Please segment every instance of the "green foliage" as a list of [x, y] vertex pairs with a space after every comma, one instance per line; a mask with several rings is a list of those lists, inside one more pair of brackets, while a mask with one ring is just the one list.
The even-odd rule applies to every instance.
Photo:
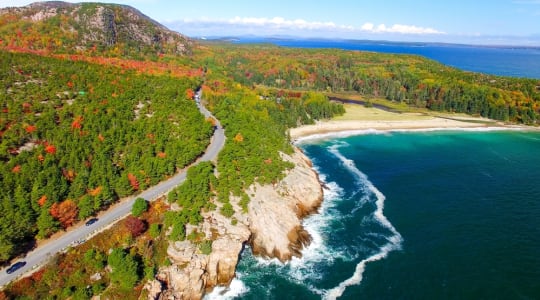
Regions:
[[241, 200], [239, 202], [240, 207], [241, 207], [243, 212], [246, 213], [248, 213], [248, 205], [250, 201], [250, 199], [248, 195], [244, 193], [243, 195], [242, 193]]
[[112, 283], [120, 287], [121, 289], [128, 290], [133, 288], [139, 279], [139, 276], [137, 272], [139, 266], [136, 260], [130, 255], [126, 253], [123, 249], [119, 248], [115, 248], [109, 256], [108, 259], [108, 263], [111, 267], [112, 270], [110, 276]]
[[172, 190], [168, 195], [168, 202], [176, 202], [181, 206], [181, 210], [176, 212], [170, 211], [165, 214], [165, 226], [172, 226], [173, 228], [169, 237], [173, 241], [181, 240], [185, 239], [185, 225], [188, 223], [195, 225], [199, 224], [202, 220], [201, 211], [213, 209], [213, 205], [210, 200], [213, 195], [212, 188], [212, 182], [216, 181], [214, 174], [214, 167], [211, 162], [200, 162], [199, 164], [188, 169], [186, 179], [180, 186]]
[[212, 245], [213, 241], [211, 240], [205, 240], [199, 244], [199, 248], [202, 254], [209, 255], [212, 251]]
[[179, 241], [185, 239], [185, 226], [187, 223], [187, 217], [180, 212], [172, 211], [168, 211], [165, 213], [164, 226], [167, 227], [172, 227], [171, 234], [170, 232], [169, 239], [172, 241]]
[[2, 114], [0, 121], [0, 205], [0, 246], [1, 250], [0, 263], [21, 252], [26, 242], [31, 242], [33, 237], [45, 238], [60, 228], [58, 221], [49, 211], [52, 205], [70, 199], [77, 205], [78, 219], [85, 219], [120, 198], [157, 183], [193, 162], [206, 148], [212, 133], [212, 127], [199, 112], [194, 102], [185, 99], [185, 90], [196, 88], [200, 81], [187, 77], [179, 79], [167, 76], [149, 76], [126, 70], [92, 64], [0, 51], [0, 80], [0, 99]]
[[[18, 47], [32, 50], [53, 51], [57, 53], [80, 53], [83, 49], [87, 55], [100, 55], [120, 57], [148, 58], [157, 59], [160, 53], [179, 54], [189, 53], [191, 49], [191, 43], [184, 37], [165, 30], [154, 21], [134, 10], [115, 4], [94, 3], [66, 4], [57, 2], [51, 5], [59, 14], [38, 20], [30, 20], [29, 16], [35, 14], [37, 8], [46, 11], [51, 11], [50, 4], [43, 4], [29, 8], [23, 7], [16, 10], [9, 10], [0, 14], [0, 39], [11, 47]], [[92, 21], [99, 18], [104, 20], [100, 24]]]
[[151, 223], [153, 224], [150, 224], [148, 232], [150, 236], [152, 239], [156, 239], [161, 234], [161, 230], [160, 225], [156, 223]]
[[[460, 112], [487, 117], [498, 120], [530, 124], [536, 124], [539, 117], [540, 90], [536, 79], [504, 77], [462, 71], [419, 56], [389, 54], [328, 49], [293, 49], [262, 45], [243, 45], [219, 44], [212, 60], [213, 64], [218, 65], [235, 81], [247, 86], [264, 86], [282, 89], [309, 91], [353, 92], [370, 97], [379, 97], [398, 102], [403, 102], [413, 106], [442, 111]], [[315, 117], [325, 118], [325, 114], [332, 109], [326, 108], [322, 111], [318, 108], [309, 108]]]
[[133, 216], [138, 217], [142, 215], [142, 213], [146, 212], [148, 208], [148, 203], [144, 198], [138, 197], [135, 201], [132, 208], [131, 212]]
[[221, 209], [221, 214], [229, 218], [234, 214], [234, 210], [230, 202], [225, 202]]

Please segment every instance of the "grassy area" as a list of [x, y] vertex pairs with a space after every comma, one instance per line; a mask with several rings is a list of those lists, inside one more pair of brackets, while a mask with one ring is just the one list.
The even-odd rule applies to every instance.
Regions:
[[417, 120], [431, 118], [425, 114], [417, 113], [397, 113], [383, 110], [378, 108], [372, 107], [365, 107], [364, 105], [354, 104], [343, 104], [346, 111], [344, 115], [333, 118], [333, 120], [360, 120], [373, 121], [384, 120], [389, 121], [412, 120]]
[[[342, 116], [338, 116], [332, 120], [358, 120], [375, 121], [379, 120], [394, 121], [420, 120], [435, 117], [443, 118], [467, 122], [485, 124], [496, 124], [496, 121], [469, 115], [462, 113], [454, 113], [433, 111], [423, 108], [411, 107], [404, 103], [390, 101], [385, 99], [365, 97], [361, 95], [348, 93], [328, 93], [327, 96], [352, 101], [358, 101], [358, 104], [346, 103], [344, 106], [347, 112]], [[368, 107], [364, 104], [368, 102], [376, 107]]]

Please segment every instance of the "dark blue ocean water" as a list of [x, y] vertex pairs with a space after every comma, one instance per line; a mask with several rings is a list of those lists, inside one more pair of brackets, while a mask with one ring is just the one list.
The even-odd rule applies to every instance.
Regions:
[[253, 258], [248, 248], [243, 254], [238, 269], [238, 276], [227, 295], [236, 295], [238, 299], [521, 299], [540, 299], [540, 154], [540, 133], [519, 131], [426, 131], [422, 132], [372, 132], [355, 136], [304, 141], [300, 145], [311, 159], [326, 185], [324, 202], [320, 213], [306, 219], [304, 225], [314, 238], [312, 245], [304, 251], [304, 257], [285, 264]]
[[305, 40], [271, 39], [256, 38], [250, 39], [244, 38], [237, 42], [242, 43], [268, 42], [281, 46], [303, 48], [334, 48], [348, 50], [358, 50], [388, 53], [417, 54], [463, 70], [505, 76], [536, 78], [540, 78], [540, 47], [531, 48], [506, 46], [495, 47], [449, 44], [421, 43], [407, 43], [376, 41], [365, 41], [343, 40], [334, 41], [328, 40]]

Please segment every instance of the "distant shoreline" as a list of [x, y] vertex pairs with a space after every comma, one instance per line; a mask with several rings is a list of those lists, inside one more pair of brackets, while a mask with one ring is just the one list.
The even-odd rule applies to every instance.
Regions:
[[[305, 125], [295, 128], [289, 130], [291, 141], [296, 142], [309, 139], [318, 139], [333, 136], [347, 136], [371, 133], [398, 131], [465, 130], [480, 130], [484, 131], [501, 130], [538, 130], [538, 128], [522, 125], [510, 125], [482, 118], [472, 117], [452, 117], [430, 116], [423, 116], [416, 114], [401, 114], [385, 111], [375, 108], [364, 108], [354, 104], [355, 108], [363, 111], [355, 116], [346, 116], [344, 120], [339, 118], [323, 121], [319, 121], [315, 124], [309, 125]], [[354, 106], [350, 105], [349, 109]]]

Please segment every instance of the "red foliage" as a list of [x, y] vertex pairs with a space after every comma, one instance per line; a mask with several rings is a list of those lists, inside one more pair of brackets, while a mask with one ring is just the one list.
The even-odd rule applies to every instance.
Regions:
[[136, 176], [131, 173], [128, 173], [127, 177], [128, 177], [129, 182], [133, 189], [137, 191], [138, 189], [139, 191], [139, 183]]
[[33, 125], [28, 125], [25, 127], [25, 131], [30, 134], [36, 131], [37, 129], [37, 127]]
[[12, 173], [19, 173], [21, 170], [21, 166], [19, 165], [17, 165], [12, 168]]
[[79, 117], [76, 117], [74, 121], [73, 121], [71, 125], [72, 129], [80, 129], [82, 126], [83, 117], [81, 116], [77, 116]]
[[45, 272], [45, 268], [44, 268], [40, 270], [35, 272], [31, 275], [31, 277], [34, 282], [38, 282], [42, 280], [43, 275]]
[[50, 145], [46, 145], [45, 150], [47, 153], [51, 154], [55, 154], [57, 149], [56, 148], [54, 145], [48, 144]]
[[133, 237], [136, 237], [140, 235], [146, 231], [146, 223], [138, 218], [130, 215], [126, 219], [124, 224], [126, 228]]
[[67, 85], [69, 88], [73, 88], [74, 86], [74, 85], [70, 80], [69, 82], [68, 80]]
[[16, 281], [12, 284], [12, 285], [10, 289], [11, 294], [18, 295], [25, 295], [28, 291], [32, 289], [33, 282], [31, 278], [29, 277], [25, 277], [21, 279]]
[[72, 225], [76, 219], [78, 211], [78, 207], [72, 200], [68, 199], [60, 203], [55, 203], [51, 206], [50, 210], [50, 214], [56, 219], [60, 222], [63, 227], [66, 228]]

